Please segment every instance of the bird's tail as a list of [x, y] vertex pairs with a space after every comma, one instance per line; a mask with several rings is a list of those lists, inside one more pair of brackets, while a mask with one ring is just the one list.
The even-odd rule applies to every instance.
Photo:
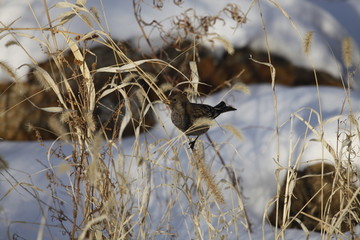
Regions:
[[223, 102], [221, 102], [215, 106], [214, 107], [217, 112], [219, 112], [219, 114], [230, 111], [234, 111], [238, 109], [236, 109], [231, 106], [228, 106], [224, 103], [226, 102], [221, 101]]

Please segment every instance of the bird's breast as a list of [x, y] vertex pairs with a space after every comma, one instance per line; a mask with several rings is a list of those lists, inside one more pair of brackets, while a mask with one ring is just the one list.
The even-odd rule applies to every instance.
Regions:
[[184, 132], [190, 127], [190, 122], [189, 117], [185, 113], [177, 111], [172, 111], [171, 115], [171, 119], [174, 125], [179, 129]]

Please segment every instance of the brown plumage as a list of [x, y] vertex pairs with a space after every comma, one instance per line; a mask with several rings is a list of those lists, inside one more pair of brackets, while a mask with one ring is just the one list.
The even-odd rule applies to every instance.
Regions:
[[171, 119], [174, 125], [188, 136], [197, 136], [195, 140], [189, 143], [192, 150], [199, 135], [206, 133], [210, 127], [208, 124], [204, 123], [204, 125], [194, 126], [194, 124], [197, 120], [205, 118], [210, 120], [214, 119], [224, 112], [235, 111], [236, 109], [230, 106], [227, 106], [224, 102], [220, 102], [220, 103], [213, 107], [209, 105], [203, 104], [192, 103], [188, 100], [186, 96], [178, 92], [171, 95], [169, 99], [170, 101], [169, 105], [171, 110]]

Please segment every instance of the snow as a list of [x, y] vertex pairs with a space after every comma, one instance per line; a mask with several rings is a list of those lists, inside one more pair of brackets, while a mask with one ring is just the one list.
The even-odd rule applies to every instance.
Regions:
[[[323, 156], [332, 159], [327, 152], [320, 151], [319, 142], [309, 141], [317, 136], [307, 129], [300, 116], [315, 127], [325, 120], [330, 120], [323, 124], [326, 140], [335, 148], [336, 144], [337, 116], [344, 120], [351, 109], [356, 114], [360, 114], [360, 92], [351, 91], [351, 104], [346, 103], [346, 93], [343, 89], [328, 87], [320, 87], [319, 94], [315, 87], [303, 87], [291, 88], [276, 86], [276, 94], [277, 100], [274, 104], [274, 93], [268, 85], [250, 86], [250, 94], [223, 91], [203, 99], [205, 103], [216, 104], [222, 99], [239, 110], [221, 115], [209, 133], [210, 137], [221, 146], [220, 151], [227, 164], [233, 166], [241, 180], [246, 208], [253, 226], [252, 239], [273, 239], [275, 229], [266, 223], [263, 230], [262, 218], [267, 205], [276, 192], [275, 170], [280, 166], [276, 163], [277, 155], [281, 166], [293, 166], [303, 146], [308, 145], [301, 158], [303, 168], [309, 161]], [[264, 34], [259, 11], [261, 10], [269, 44], [271, 50], [289, 59], [295, 64], [309, 68], [313, 66], [337, 76], [345, 72], [341, 55], [341, 40], [348, 35], [353, 39], [353, 62], [356, 67], [359, 62], [360, 30], [354, 26], [354, 22], [359, 22], [360, 7], [357, 0], [338, 1], [310, 0], [303, 1], [289, 0], [275, 1], [289, 14], [290, 20], [272, 1], [259, 1], [260, 6], [249, 1], [242, 1], [239, 6], [247, 13], [248, 22], [235, 29], [236, 24], [225, 15], [226, 25], [218, 23], [212, 30], [238, 47], [249, 44], [256, 49], [266, 49]], [[46, 203], [50, 203], [51, 197], [47, 185], [45, 166], [58, 166], [62, 163], [53, 156], [48, 160], [49, 141], [43, 146], [36, 142], [14, 142], [0, 141], [0, 154], [9, 164], [9, 169], [0, 173], [0, 239], [6, 239], [7, 234], [17, 234], [28, 239], [35, 239], [39, 230], [39, 223], [43, 212], [48, 212], [33, 198], [35, 193]], [[170, 177], [161, 167], [166, 166], [182, 171], [186, 175], [194, 174], [186, 145], [185, 138], [174, 138], [182, 135], [174, 127], [169, 118], [169, 111], [164, 105], [158, 104], [157, 111], [163, 121], [165, 129], [159, 124], [150, 133], [141, 135], [142, 144], [145, 140], [155, 148], [168, 139], [173, 139], [172, 144], [179, 152], [179, 165], [154, 152], [152, 186], [158, 186], [154, 191], [150, 203], [149, 210], [155, 230], [160, 222], [172, 192], [160, 187]], [[18, 19], [11, 27], [34, 28], [47, 25], [47, 17], [43, 8], [43, 2], [35, 0], [0, 1], [0, 23], [5, 26]], [[140, 37], [140, 31], [133, 15], [132, 1], [103, 1], [108, 27], [103, 28], [116, 39], [124, 40]], [[214, 14], [233, 1], [206, 0], [208, 1], [185, 1], [179, 6], [174, 6], [171, 1], [164, 1], [163, 10], [152, 8], [152, 1], [146, 1], [142, 10], [145, 20], [150, 21], [155, 17], [165, 28], [170, 26], [171, 21], [169, 17], [180, 13], [189, 8], [195, 9], [198, 14]], [[179, 239], [188, 239], [194, 236], [189, 217], [181, 213], [188, 211], [186, 199], [182, 195], [171, 213], [171, 224], [176, 225]], [[19, 46], [4, 47], [12, 36], [6, 36], [0, 39], [0, 59], [15, 68], [33, 61]], [[206, 150], [206, 161], [218, 179], [226, 178], [225, 170], [206, 139], [203, 135], [202, 140]], [[45, 60], [47, 55], [37, 42], [24, 36], [17, 38], [35, 61]], [[303, 51], [303, 36], [310, 31], [314, 32], [310, 58]], [[141, 185], [143, 179], [135, 180], [141, 173], [134, 161], [129, 161], [130, 176], [134, 179], [134, 188]], [[72, 32], [85, 33], [92, 30], [79, 20], [66, 25]], [[61, 233], [56, 227], [46, 227], [44, 231], [44, 239], [53, 238], [63, 239]], [[36, 37], [43, 41], [50, 38], [50, 33], [30, 29], [23, 32]], [[305, 239], [304, 231], [289, 229], [286, 232], [286, 239]], [[52, 7], [57, 1], [47, 0], [52, 20], [66, 10]], [[224, 187], [224, 196], [228, 196], [224, 210], [230, 209], [234, 200], [234, 193]], [[127, 138], [122, 141], [121, 149], [130, 154], [134, 138]], [[244, 135], [242, 142], [226, 129], [225, 125], [232, 125]], [[88, 0], [87, 7], [96, 6], [100, 13], [103, 25], [105, 26], [105, 17], [102, 13], [100, 1]], [[160, 45], [158, 32], [146, 29], [150, 35], [150, 39], [156, 46]], [[16, 70], [22, 80], [26, 80], [27, 67], [22, 67]], [[239, 236], [249, 236], [239, 222], [238, 226]], [[140, 39], [140, 45], [144, 51], [148, 51], [144, 39]], [[59, 173], [60, 177], [66, 182], [68, 178], [67, 173]], [[319, 239], [319, 234], [311, 233], [309, 239]], [[4, 72], [0, 72], [1, 81], [8, 77]], [[222, 45], [218, 41], [215, 47], [223, 51]], [[51, 216], [47, 216], [47, 223], [52, 225]], [[70, 146], [64, 146], [65, 151], [71, 151]], [[30, 185], [35, 186], [42, 190], [32, 189]], [[359, 85], [357, 74], [353, 77]], [[222, 212], [214, 206], [214, 212]], [[201, 226], [205, 232], [209, 228]], [[278, 125], [279, 135], [275, 134]], [[65, 202], [69, 200], [64, 193]], [[345, 121], [344, 129], [349, 121]], [[280, 174], [283, 179], [284, 170]], [[235, 239], [233, 235], [227, 239]], [[355, 83], [354, 88], [359, 89]]]
[[[250, 87], [250, 95], [235, 91], [229, 92], [223, 91], [203, 99], [204, 103], [213, 105], [223, 100], [230, 105], [236, 106], [237, 111], [224, 114], [217, 118], [217, 123], [209, 130], [209, 135], [220, 147], [220, 152], [228, 165], [232, 166], [240, 178], [243, 189], [245, 205], [254, 229], [251, 239], [262, 239], [262, 218], [267, 205], [276, 192], [276, 182], [274, 173], [279, 166], [276, 162], [277, 155], [276, 112], [278, 113], [279, 139], [279, 164], [284, 167], [293, 166], [303, 144], [310, 143], [303, 156], [301, 168], [307, 166], [307, 161], [319, 157], [321, 146], [311, 141], [315, 136], [310, 133], [305, 137], [306, 125], [296, 117], [295, 113], [307, 120], [315, 127], [319, 124], [318, 119], [315, 114], [310, 111], [316, 112], [320, 111], [317, 89], [313, 87], [305, 87], [289, 88], [280, 86], [276, 88], [277, 104], [277, 111], [274, 110], [274, 102], [273, 92], [270, 85], [255, 85]], [[2, 176], [0, 187], [0, 194], [3, 198], [0, 203], [2, 210], [0, 215], [1, 223], [0, 232], [6, 232], [6, 226], [13, 221], [40, 222], [41, 214], [39, 205], [30, 194], [34, 190], [25, 185], [29, 192], [18, 186], [5, 196], [8, 190], [12, 189], [8, 182], [15, 183], [11, 176], [15, 176], [17, 181], [32, 184], [41, 189], [38, 193], [43, 201], [50, 201], [50, 194], [46, 186], [44, 165], [57, 167], [61, 162], [53, 156], [48, 163], [47, 154], [50, 142], [41, 147], [37, 142], [27, 143], [19, 143], [2, 141], [0, 145], [0, 153], [9, 163], [10, 167], [8, 172], [1, 172]], [[166, 166], [171, 169], [176, 169], [190, 176], [194, 175], [185, 138], [177, 138], [181, 133], [173, 126], [169, 117], [169, 109], [162, 104], [158, 104], [157, 111], [165, 126], [158, 124], [147, 134], [142, 134], [140, 142], [144, 144], [146, 138], [150, 151], [157, 149], [162, 151], [151, 152], [151, 164], [152, 172], [151, 181], [153, 188], [149, 208], [149, 212], [155, 230], [167, 208], [167, 204], [173, 193], [168, 188], [160, 186], [170, 184], [172, 178], [170, 173], [162, 170]], [[343, 118], [349, 113], [348, 104], [344, 109], [343, 104], [346, 99], [346, 95], [343, 89], [328, 87], [320, 87], [320, 101], [323, 120], [342, 114]], [[194, 236], [191, 222], [188, 215], [182, 213], [188, 211], [188, 200], [181, 194], [175, 207], [171, 211], [170, 223], [179, 228], [174, 230], [179, 239], [187, 239]], [[217, 179], [228, 179], [224, 168], [204, 135], [202, 139], [206, 153], [206, 162], [211, 168]], [[144, 182], [144, 172], [137, 165], [135, 161], [130, 158], [126, 161], [129, 179], [134, 179], [132, 188], [136, 189]], [[20, 236], [37, 236], [38, 225], [16, 223], [10, 225], [10, 233], [16, 233]], [[325, 140], [334, 145], [336, 137], [336, 120], [328, 123], [324, 122]], [[160, 146], [169, 139], [173, 139], [171, 144], [179, 151], [178, 158], [180, 162], [168, 160], [174, 157], [170, 150], [167, 155], [162, 155], [166, 148]], [[220, 187], [226, 197], [226, 204], [221, 211], [231, 209], [234, 199], [234, 192], [230, 189]], [[360, 113], [360, 94], [356, 92], [351, 92], [351, 104], [353, 113]], [[305, 233], [300, 230], [288, 229], [286, 233], [286, 239], [304, 239]], [[131, 137], [123, 139], [121, 148], [130, 156], [132, 145], [135, 139]], [[264, 239], [274, 239], [274, 228], [268, 224], [264, 225]], [[245, 138], [241, 141], [225, 128], [229, 124], [237, 128]], [[248, 236], [246, 231], [239, 222], [240, 236]], [[55, 228], [51, 228], [52, 236], [57, 236], [61, 239], [60, 232]], [[319, 239], [319, 233], [311, 233], [309, 239]], [[63, 173], [60, 178], [67, 182], [67, 174]], [[67, 202], [68, 197], [64, 194], [60, 196]], [[214, 206], [214, 214], [218, 213], [218, 209]], [[227, 237], [235, 240], [235, 234]], [[63, 146], [64, 150], [70, 152], [67, 146]], [[285, 172], [281, 171], [282, 180]], [[203, 226], [204, 233], [208, 227]], [[360, 168], [360, 162], [355, 162]], [[298, 145], [293, 144], [298, 140]], [[44, 234], [48, 234], [47, 229]]]

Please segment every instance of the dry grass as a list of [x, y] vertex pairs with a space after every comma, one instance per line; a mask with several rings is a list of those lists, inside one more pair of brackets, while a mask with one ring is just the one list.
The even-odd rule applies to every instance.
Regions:
[[[49, 54], [60, 73], [61, 81], [57, 82], [51, 75], [34, 62], [35, 73], [45, 90], [51, 90], [56, 94], [59, 104], [41, 110], [60, 113], [60, 118], [51, 120], [52, 129], [59, 137], [48, 150], [47, 177], [52, 203], [45, 203], [34, 194], [31, 195], [43, 206], [48, 207], [53, 219], [68, 239], [135, 239], [176, 238], [174, 223], [172, 219], [179, 213], [186, 215], [190, 221], [186, 222], [189, 238], [204, 239], [225, 239], [231, 235], [239, 239], [239, 222], [247, 231], [251, 239], [251, 224], [247, 215], [240, 181], [235, 170], [223, 158], [216, 142], [208, 137], [208, 141], [222, 165], [227, 179], [219, 180], [220, 170], [214, 174], [210, 164], [205, 162], [205, 151], [202, 142], [198, 141], [195, 152], [186, 151], [188, 165], [184, 166], [179, 157], [183, 149], [181, 136], [173, 139], [168, 138], [151, 141], [140, 136], [140, 130], [145, 127], [142, 121], [149, 110], [156, 112], [155, 104], [167, 100], [163, 89], [170, 89], [167, 85], [157, 86], [156, 77], [142, 69], [142, 65], [149, 63], [156, 65], [160, 74], [164, 68], [176, 69], [168, 63], [157, 59], [133, 61], [121, 50], [106, 32], [100, 21], [98, 9], [87, 9], [80, 0], [75, 4], [61, 2], [56, 6], [64, 9], [64, 13], [56, 19], [49, 19], [49, 27], [36, 29], [51, 34], [50, 40], [44, 34], [44, 40], [35, 39]], [[357, 213], [353, 208], [359, 188], [353, 190], [352, 177], [355, 173], [350, 155], [341, 154], [344, 148], [334, 149], [323, 136], [321, 111], [312, 113], [319, 118], [320, 128], [317, 129], [299, 115], [293, 116], [303, 122], [321, 144], [324, 150], [331, 153], [335, 166], [335, 182], [332, 192], [340, 192], [342, 206], [335, 219], [329, 217], [328, 202], [321, 202], [322, 208], [320, 223], [323, 238], [329, 238], [335, 235], [342, 236], [340, 228], [342, 222], [352, 220], [359, 221]], [[293, 219], [289, 219], [289, 214], [279, 208], [289, 209], [296, 172], [300, 169], [301, 155], [296, 159], [289, 159], [288, 166], [280, 166], [280, 149], [275, 160], [279, 167], [275, 173], [278, 184], [277, 196], [275, 197], [276, 223], [281, 227], [273, 233], [275, 239], [285, 239], [285, 233]], [[118, 138], [110, 138], [106, 137], [104, 128], [96, 129], [96, 119], [93, 118], [95, 107], [101, 99], [116, 91], [123, 100], [123, 111], [118, 128]], [[195, 12], [189, 11], [180, 16], [176, 23], [184, 34], [199, 38], [210, 35], [209, 30], [217, 21], [221, 21], [221, 14], [229, 14], [238, 25], [244, 23], [246, 18], [236, 5], [227, 5], [218, 15], [206, 18], [197, 17], [195, 23], [190, 21]], [[95, 70], [86, 64], [84, 55], [88, 41], [93, 41], [110, 48], [121, 61], [117, 65]], [[126, 139], [122, 138], [126, 126], [134, 120], [128, 88], [136, 89], [136, 94], [141, 101], [140, 123], [134, 130], [135, 134], [131, 149], [124, 149]], [[89, 33], [84, 35], [69, 33], [64, 24], [76, 18], [82, 20], [89, 29]], [[96, 90], [94, 84], [94, 74], [102, 72], [113, 73], [114, 77], [100, 90]], [[168, 196], [166, 209], [154, 217], [150, 215], [149, 206], [164, 195]], [[274, 102], [274, 111], [277, 117], [276, 72], [269, 53], [269, 62], [265, 63], [271, 72]], [[281, 183], [279, 175], [283, 171], [287, 172], [284, 207], [279, 205]], [[360, 127], [356, 119], [351, 117], [351, 133], [347, 135], [352, 143], [359, 137]], [[192, 74], [188, 80], [193, 87], [190, 91], [196, 96], [199, 80], [193, 63]], [[236, 203], [232, 203], [232, 209], [224, 208], [228, 200], [224, 193], [224, 188], [234, 190]], [[153, 102], [148, 98], [148, 91], [135, 79], [142, 79], [161, 101]], [[344, 58], [347, 67], [349, 63], [351, 44], [344, 40]], [[306, 54], [311, 51], [312, 33], [308, 33], [304, 40]], [[243, 140], [242, 134], [233, 126], [224, 126], [239, 140]], [[66, 62], [63, 53], [70, 50], [75, 59], [73, 63]], [[5, 29], [16, 39], [20, 37], [20, 29]], [[135, 6], [135, 14], [141, 27], [145, 28], [140, 18], [140, 11]], [[13, 76], [13, 71], [4, 63], [0, 63], [0, 67]], [[57, 41], [60, 36], [67, 45], [61, 50]], [[65, 66], [74, 70], [70, 79], [64, 71]], [[45, 222], [39, 224], [40, 234], [48, 226]], [[234, 50], [228, 42], [224, 42], [229, 52]], [[276, 122], [276, 135], [279, 136], [280, 123]], [[235, 85], [234, 89], [247, 89], [242, 85]], [[356, 149], [355, 145], [349, 145], [347, 150]], [[115, 78], [121, 79], [121, 84], [115, 84]], [[161, 8], [162, 1], [155, 1]], [[66, 192], [66, 199], [59, 193]], [[291, 18], [278, 6], [285, 16]], [[19, 44], [17, 40], [8, 45]], [[45, 9], [48, 15], [49, 9], [45, 4]], [[156, 116], [162, 126], [160, 117]], [[181, 204], [186, 201], [187, 207]]]

